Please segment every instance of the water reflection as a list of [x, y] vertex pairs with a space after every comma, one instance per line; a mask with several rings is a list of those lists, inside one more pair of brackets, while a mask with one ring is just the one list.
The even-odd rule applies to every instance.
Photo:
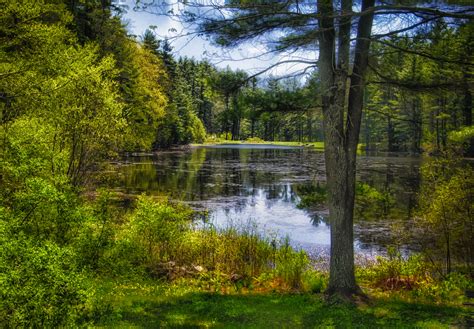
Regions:
[[[216, 226], [223, 226], [233, 222], [253, 220], [265, 231], [281, 235], [289, 235], [292, 241], [306, 245], [328, 246], [330, 242], [326, 208], [309, 212], [296, 207], [300, 199], [294, 187], [298, 184], [306, 184], [318, 181], [324, 183], [324, 157], [322, 153], [302, 148], [282, 148], [262, 146], [252, 147], [240, 146], [200, 147], [192, 148], [186, 151], [162, 153], [153, 157], [138, 157], [126, 159], [120, 169], [122, 179], [117, 183], [116, 188], [128, 194], [166, 194], [189, 203], [193, 208], [210, 210], [210, 219]], [[419, 183], [419, 171], [420, 159], [407, 157], [382, 157], [367, 156], [359, 158], [357, 173], [359, 180], [394, 196], [396, 210], [405, 218], [410, 217]], [[377, 236], [387, 234], [381, 228], [378, 232], [374, 227], [387, 227], [386, 222], [377, 225], [377, 221], [369, 230], [364, 229], [364, 222], [356, 225], [356, 248], [365, 250], [378, 249], [382, 242]]]

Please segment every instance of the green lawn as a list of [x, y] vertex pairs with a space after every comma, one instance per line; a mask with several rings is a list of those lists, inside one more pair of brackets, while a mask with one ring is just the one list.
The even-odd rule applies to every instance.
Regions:
[[275, 293], [259, 294], [237, 294], [225, 295], [194, 290], [190, 287], [169, 285], [133, 285], [109, 287], [104, 299], [115, 309], [114, 314], [99, 327], [122, 328], [448, 328], [465, 326], [467, 312], [459, 307], [419, 304], [398, 300], [372, 299], [370, 306], [336, 305], [329, 305], [325, 303], [321, 294], [279, 294]]
[[314, 148], [318, 150], [324, 150], [324, 142], [297, 142], [275, 141], [254, 142], [244, 141], [221, 140], [220, 140], [218, 141], [206, 142], [202, 144], [191, 144], [192, 146], [209, 145], [214, 145], [237, 144], [251, 144], [268, 145], [291, 146], [301, 146], [310, 147]]

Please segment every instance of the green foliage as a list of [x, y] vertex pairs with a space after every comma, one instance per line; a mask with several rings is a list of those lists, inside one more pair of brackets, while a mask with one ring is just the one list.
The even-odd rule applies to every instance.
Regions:
[[164, 90], [169, 98], [169, 103], [165, 110], [164, 116], [157, 126], [157, 131], [155, 143], [155, 147], [166, 148], [176, 145], [181, 145], [193, 142], [201, 143], [205, 140], [206, 134], [206, 128], [210, 127], [212, 114], [211, 112], [213, 105], [209, 98], [208, 92], [209, 75], [213, 69], [207, 62], [198, 63], [191, 59], [183, 58], [176, 61], [166, 48], [167, 42], [162, 45], [162, 50], [158, 51], [158, 55], [163, 62], [166, 70], [166, 76], [163, 82]]
[[460, 273], [453, 272], [440, 280], [427, 280], [422, 284], [421, 284], [413, 291], [411, 295], [421, 300], [425, 300], [429, 302], [460, 304], [464, 303], [468, 300], [465, 295], [466, 291], [474, 289], [473, 281], [470, 277]]
[[398, 290], [402, 289], [411, 290], [416, 288], [425, 282], [430, 279], [429, 268], [421, 255], [413, 255], [406, 259], [402, 257], [400, 253], [393, 248], [389, 248], [388, 253], [388, 257], [378, 257], [376, 263], [366, 268], [362, 268], [358, 269], [358, 277], [363, 281], [367, 282], [371, 285], [382, 290]]
[[[298, 251], [293, 250], [289, 245], [289, 241], [286, 239], [283, 244], [276, 253], [275, 272], [279, 277], [281, 277], [286, 284], [293, 289], [298, 289], [303, 288], [303, 279], [304, 273], [307, 268], [309, 264], [309, 260], [308, 256], [304, 250]], [[312, 290], [315, 287], [311, 287]]]
[[[367, 184], [358, 182], [356, 185], [356, 192], [355, 215], [357, 218], [368, 219], [382, 219], [387, 218], [394, 206], [395, 202], [391, 194], [387, 191], [382, 192], [375, 188]], [[327, 191], [326, 187], [318, 184], [301, 185], [297, 186], [297, 191], [301, 199], [298, 205], [299, 208], [308, 209], [321, 207], [326, 205], [327, 199]]]
[[117, 266], [106, 262], [111, 258], [108, 254], [114, 246], [117, 222], [119, 221], [120, 217], [115, 209], [111, 205], [112, 194], [105, 190], [98, 190], [98, 194], [94, 203], [83, 205], [84, 218], [81, 228], [74, 241], [74, 246], [78, 255], [78, 261], [81, 266], [89, 269], [97, 273], [106, 272], [114, 275], [113, 270]]
[[418, 226], [422, 227], [422, 234], [419, 238], [426, 253], [439, 261], [442, 260], [445, 264], [444, 269], [448, 275], [455, 265], [465, 269], [472, 273], [473, 250], [472, 245], [473, 233], [472, 229], [474, 221], [473, 215], [474, 185], [474, 170], [467, 164], [463, 164], [450, 154], [445, 157], [431, 161], [422, 168], [422, 173], [424, 180], [420, 196], [420, 213], [417, 219]]
[[384, 191], [382, 192], [367, 184], [363, 183], [356, 183], [356, 200], [355, 213], [358, 218], [369, 219], [386, 219], [389, 214], [391, 209], [394, 207], [395, 201], [389, 191]]
[[296, 190], [300, 196], [301, 200], [298, 204], [298, 208], [308, 208], [319, 207], [325, 205], [327, 200], [327, 190], [325, 186], [321, 186], [319, 183], [315, 185], [313, 184], [302, 185], [298, 185]]
[[327, 287], [328, 281], [328, 274], [315, 270], [307, 269], [303, 274], [302, 278], [303, 286], [303, 290], [312, 293], [321, 293], [325, 291]]
[[262, 139], [258, 137], [250, 137], [245, 140], [246, 143], [250, 143], [255, 144], [265, 143], [266, 142]]
[[[318, 101], [321, 91], [318, 75], [313, 75], [304, 87], [291, 78], [282, 82], [272, 78], [264, 88], [242, 71], [219, 70], [206, 62], [173, 58], [169, 42], [157, 39], [150, 30], [145, 34], [142, 45], [126, 34], [113, 1], [10, 0], [1, 2], [0, 35], [0, 317], [1, 327], [73, 327], [90, 324], [111, 312], [109, 305], [92, 287], [91, 277], [100, 284], [104, 277], [179, 279], [216, 292], [287, 290], [319, 292], [326, 288], [327, 275], [309, 269], [308, 254], [292, 249], [288, 241], [265, 238], [254, 225], [221, 229], [191, 225], [196, 213], [186, 206], [166, 200], [156, 201], [142, 195], [130, 213], [124, 215], [113, 207], [113, 194], [105, 191], [94, 192], [94, 174], [105, 161], [123, 152], [204, 142], [209, 132], [218, 141], [230, 138], [260, 143], [265, 139], [306, 142], [322, 138]], [[390, 144], [404, 150], [412, 136], [417, 141], [410, 149], [419, 150], [421, 138], [421, 122], [430, 120], [430, 129], [423, 131], [426, 141], [442, 145], [448, 140], [461, 143], [472, 137], [472, 131], [459, 125], [462, 100], [468, 99], [469, 74], [453, 63], [443, 66], [413, 55], [400, 55], [395, 66], [393, 56], [386, 54], [379, 64], [405, 82], [437, 82], [445, 75], [464, 80], [462, 93], [449, 90], [440, 95], [420, 96], [399, 88], [370, 87], [368, 109], [382, 111], [381, 116], [366, 116], [372, 138], [387, 127], [393, 132]], [[428, 184], [422, 196], [423, 214], [420, 221], [425, 231], [426, 252], [437, 256], [447, 250], [458, 266], [472, 270], [472, 169], [445, 170], [442, 165], [424, 174]], [[455, 299], [461, 290], [473, 287], [464, 275], [451, 274], [439, 282], [425, 274], [423, 260], [414, 258], [407, 261], [396, 255], [361, 274], [380, 288], [390, 282], [399, 286], [403, 281], [415, 286], [413, 293], [439, 300], [444, 298]], [[439, 25], [432, 34], [442, 42], [429, 44], [421, 39], [393, 41], [398, 45], [420, 46], [438, 56], [443, 55], [443, 48], [462, 43], [469, 54], [470, 28], [454, 30]], [[358, 185], [357, 205], [365, 210], [360, 216], [386, 216], [393, 204], [389, 191], [381, 192], [367, 185]], [[301, 187], [303, 207], [324, 203], [327, 193], [323, 187]], [[240, 309], [225, 306], [225, 314], [237, 319], [241, 310], [252, 313], [240, 299], [236, 304]], [[319, 324], [351, 324], [347, 315], [341, 323], [337, 317], [326, 317]], [[206, 158], [201, 152], [189, 165], [196, 172]], [[307, 310], [314, 298], [306, 296], [302, 301], [297, 297], [291, 300]], [[395, 117], [405, 122], [396, 124], [386, 119], [396, 107]], [[358, 317], [370, 320], [376, 326], [384, 323], [358, 312]], [[301, 318], [288, 324], [315, 323]], [[197, 297], [201, 313], [207, 302]], [[337, 310], [337, 315], [346, 315], [352, 311]], [[288, 307], [279, 310], [288, 318]]]
[[[449, 148], [456, 138], [466, 134], [472, 124], [472, 93], [468, 86], [472, 81], [468, 67], [472, 64], [473, 34], [472, 24], [462, 24], [455, 28], [441, 20], [435, 22], [425, 30], [419, 30], [411, 37], [389, 37], [384, 44], [372, 43], [372, 51], [377, 54], [377, 60], [373, 63], [376, 67], [373, 78], [382, 80], [389, 83], [369, 85], [366, 110], [361, 128], [361, 135], [368, 150], [407, 151], [415, 153], [426, 152], [436, 154]], [[410, 51], [414, 49], [430, 56], [420, 56]], [[463, 145], [463, 149], [469, 149], [470, 145]]]
[[226, 142], [226, 138], [225, 134], [214, 134], [210, 135], [207, 135], [206, 138], [205, 143], [213, 144], [216, 143], [222, 143]]
[[167, 201], [161, 202], [154, 202], [148, 198], [143, 196], [139, 198], [137, 206], [135, 210], [131, 215], [127, 234], [127, 238], [133, 241], [136, 245], [138, 253], [142, 252], [151, 266], [158, 262], [164, 262], [169, 261], [180, 242], [181, 235], [186, 231], [193, 217], [193, 212], [188, 208], [178, 204], [174, 205]]
[[473, 289], [473, 284], [469, 275], [454, 272], [446, 276], [440, 277], [437, 274], [433, 265], [427, 262], [423, 255], [419, 254], [415, 254], [407, 258], [403, 257], [393, 249], [389, 249], [388, 257], [378, 257], [376, 263], [367, 267], [357, 268], [357, 274], [358, 278], [363, 284], [375, 289], [379, 292], [389, 293], [389, 296], [398, 296], [404, 298], [417, 299], [419, 302], [460, 304], [466, 301], [465, 291]]
[[0, 235], [0, 323], [1, 327], [51, 327], [72, 326], [87, 315], [87, 301], [89, 292], [84, 277], [75, 267], [75, 261], [74, 254], [71, 249], [60, 247], [52, 242], [39, 243], [23, 235], [11, 235], [6, 232], [8, 228], [2, 223]]
[[203, 143], [206, 139], [206, 131], [204, 126], [202, 122], [196, 115], [192, 114], [191, 113], [190, 122], [190, 126], [191, 142], [196, 143]]
[[123, 112], [128, 124], [128, 131], [125, 148], [129, 151], [137, 150], [146, 151], [152, 149], [156, 140], [159, 127], [163, 122], [168, 104], [168, 97], [166, 96], [165, 83], [167, 76], [162, 60], [152, 51], [143, 46], [137, 45], [134, 41], [126, 40], [124, 46], [129, 48], [129, 70], [133, 70], [134, 74], [129, 86], [124, 91], [124, 96], [126, 103], [126, 107]]
[[272, 278], [280, 280], [284, 286], [293, 289], [306, 289], [305, 275], [309, 262], [307, 254], [302, 251], [297, 252], [290, 246], [288, 240], [270, 240], [262, 236], [254, 225], [250, 225], [237, 228], [232, 226], [222, 229], [216, 229], [212, 227], [193, 228], [191, 221], [196, 214], [187, 207], [164, 200], [158, 201], [142, 195], [138, 200], [136, 208], [125, 219], [127, 223], [117, 226], [110, 223], [108, 212], [104, 207], [106, 199], [99, 198], [96, 206], [99, 211], [89, 220], [78, 240], [81, 263], [101, 273], [116, 276], [143, 275], [147, 272], [149, 276], [174, 280], [183, 277], [197, 277], [201, 285], [219, 291], [221, 287], [235, 286], [248, 288], [256, 278], [265, 273], [272, 274]]
[[452, 131], [449, 135], [449, 139], [454, 142], [457, 143], [466, 143], [470, 141], [470, 140], [474, 138], [474, 126], [469, 126], [471, 127], [464, 127], [461, 129], [457, 131]]
[[467, 156], [471, 156], [474, 152], [474, 126], [470, 126], [462, 127], [461, 129], [452, 131], [448, 134], [448, 139], [451, 144], [451, 147], [458, 150], [461, 154], [465, 154]]
[[234, 274], [244, 279], [248, 279], [253, 277], [264, 271], [269, 269], [269, 264], [272, 260], [273, 250], [271, 246], [257, 231], [255, 227], [251, 226], [241, 228], [231, 227], [220, 230], [209, 228], [190, 232], [183, 241], [179, 253], [187, 263], [193, 263], [203, 266], [206, 270], [220, 272], [230, 275]]

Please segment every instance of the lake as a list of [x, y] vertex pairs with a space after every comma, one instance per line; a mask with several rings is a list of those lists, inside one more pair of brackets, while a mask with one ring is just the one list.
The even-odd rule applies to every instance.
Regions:
[[[138, 156], [128, 157], [118, 166], [121, 179], [115, 188], [124, 193], [134, 195], [144, 193], [155, 195], [166, 194], [176, 200], [182, 200], [195, 209], [209, 211], [209, 223], [218, 227], [230, 225], [243, 225], [256, 224], [261, 231], [270, 236], [288, 236], [292, 244], [312, 252], [322, 254], [327, 253], [330, 244], [329, 227], [327, 220], [328, 211], [323, 205], [310, 210], [297, 208], [301, 198], [298, 187], [311, 184], [325, 184], [324, 154], [309, 148], [237, 144], [233, 145], [199, 146], [183, 150], [161, 152], [152, 156]], [[419, 188], [421, 158], [405, 156], [372, 156], [362, 155], [358, 157], [357, 174], [358, 180], [378, 190], [390, 194], [391, 198], [390, 212], [384, 216], [367, 219], [358, 215], [355, 225], [355, 245], [356, 253], [366, 255], [384, 254], [387, 244], [395, 243], [399, 233], [393, 231], [392, 224], [396, 223], [399, 230], [403, 230], [407, 219], [411, 218], [416, 202], [416, 194]], [[404, 250], [412, 250], [415, 246], [404, 244]]]

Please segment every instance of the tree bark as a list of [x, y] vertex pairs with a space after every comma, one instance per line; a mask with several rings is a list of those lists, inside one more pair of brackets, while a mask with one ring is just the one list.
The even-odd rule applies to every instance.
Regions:
[[[348, 296], [361, 292], [355, 281], [354, 267], [353, 218], [355, 187], [355, 163], [362, 114], [364, 79], [367, 69], [373, 14], [365, 14], [360, 17], [358, 27], [353, 70], [350, 79], [350, 85], [348, 99], [346, 103], [348, 67], [346, 58], [350, 40], [347, 36], [346, 24], [351, 24], [347, 20], [341, 21], [342, 26], [339, 30], [338, 51], [339, 57], [337, 66], [335, 66], [336, 40], [334, 21], [334, 9], [331, 0], [318, 0], [318, 10], [322, 17], [319, 22], [321, 32], [319, 39], [320, 52], [319, 63], [322, 85], [323, 122], [325, 135], [325, 150], [326, 172], [329, 199], [328, 203], [331, 228], [330, 277], [327, 293], [331, 295], [337, 294]], [[374, 0], [362, 0], [362, 12], [374, 6]], [[342, 8], [352, 8], [352, 1], [343, 1]], [[345, 121], [344, 118], [347, 103], [347, 116]]]

